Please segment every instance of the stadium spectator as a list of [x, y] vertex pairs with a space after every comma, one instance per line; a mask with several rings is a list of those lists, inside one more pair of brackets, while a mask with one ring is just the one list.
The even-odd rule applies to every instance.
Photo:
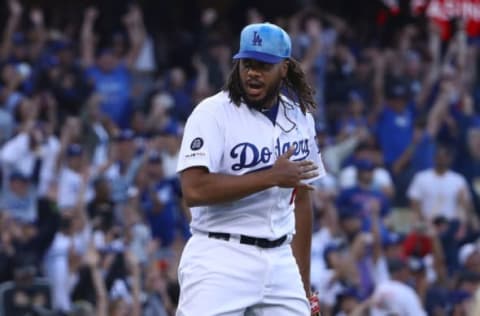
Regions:
[[457, 173], [450, 170], [452, 156], [450, 148], [443, 146], [436, 148], [435, 161], [435, 167], [421, 172], [416, 175], [411, 184], [408, 191], [408, 195], [411, 200], [413, 209], [421, 220], [432, 221], [439, 217], [444, 217], [450, 220], [457, 220], [461, 221], [463, 225], [473, 225], [477, 222], [476, 215], [472, 216], [471, 201], [467, 183], [464, 177]]
[[[273, 21], [288, 30], [293, 42], [292, 51], [315, 90], [317, 141], [329, 175], [317, 183], [313, 200], [316, 219], [312, 244], [311, 283], [319, 293], [323, 316], [375, 314], [383, 306], [380, 292], [404, 293], [402, 306], [419, 306], [415, 315], [467, 314], [470, 303], [478, 303], [477, 241], [480, 235], [477, 217], [480, 212], [479, 74], [478, 42], [468, 10], [458, 10], [459, 1], [316, 1], [281, 1], [268, 9], [262, 3], [213, 2], [209, 8], [192, 1], [181, 10], [168, 1], [113, 2], [85, 3], [76, 2], [7, 0], [0, 4], [2, 32], [0, 43], [0, 286], [10, 288], [19, 271], [45, 288], [51, 287], [51, 294], [34, 299], [20, 290], [21, 309], [54, 315], [174, 315], [178, 297], [176, 268], [184, 242], [189, 237], [188, 214], [175, 171], [184, 122], [199, 101], [218, 89], [227, 76], [236, 34], [246, 23]], [[454, 22], [440, 22], [431, 12], [450, 15]], [[18, 302], [12, 302], [9, 292], [6, 307], [19, 309]], [[415, 212], [428, 221], [410, 217]], [[17, 261], [24, 254], [28, 262]]]

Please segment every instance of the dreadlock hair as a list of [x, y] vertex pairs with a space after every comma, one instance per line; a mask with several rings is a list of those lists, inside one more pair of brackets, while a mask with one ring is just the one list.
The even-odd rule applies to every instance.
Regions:
[[[288, 68], [286, 77], [283, 80], [280, 88], [284, 90], [287, 97], [292, 100], [296, 101], [303, 113], [312, 112], [316, 109], [316, 104], [314, 100], [314, 90], [308, 83], [305, 75], [299, 63], [292, 58], [288, 58]], [[239, 106], [242, 101], [243, 91], [240, 80], [239, 60], [235, 60], [231, 71], [223, 88], [223, 90], [228, 92], [231, 100], [235, 105]]]

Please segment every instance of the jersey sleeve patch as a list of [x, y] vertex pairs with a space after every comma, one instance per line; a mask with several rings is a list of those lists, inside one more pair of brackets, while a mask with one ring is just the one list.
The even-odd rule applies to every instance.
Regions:
[[195, 137], [197, 138], [193, 139], [190, 145], [190, 149], [193, 151], [196, 151], [202, 148], [204, 143], [203, 139], [200, 137]]

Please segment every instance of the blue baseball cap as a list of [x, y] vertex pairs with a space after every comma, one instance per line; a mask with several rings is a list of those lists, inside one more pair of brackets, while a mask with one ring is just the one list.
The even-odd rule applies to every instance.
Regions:
[[375, 169], [375, 166], [373, 162], [369, 160], [365, 159], [360, 159], [356, 161], [355, 160], [355, 165], [358, 170], [361, 171], [371, 171]]
[[173, 121], [170, 121], [167, 125], [166, 127], [161, 130], [160, 129], [160, 134], [166, 136], [176, 136], [180, 135], [180, 128], [177, 122]]
[[9, 177], [10, 181], [19, 180], [19, 181], [28, 182], [30, 179], [27, 175], [21, 172], [21, 171], [16, 170], [12, 172]]
[[394, 232], [388, 232], [382, 236], [382, 243], [384, 247], [388, 247], [397, 245], [401, 245], [405, 238], [404, 236], [398, 233]]
[[337, 295], [337, 299], [341, 300], [344, 299], [349, 298], [353, 298], [360, 301], [361, 297], [359, 290], [355, 287], [350, 285], [349, 286], [342, 288], [338, 294]]
[[128, 129], [123, 129], [125, 130], [121, 130], [114, 138], [114, 140], [119, 141], [130, 141], [134, 139], [135, 139], [135, 134], [132, 130]]
[[70, 144], [67, 148], [66, 153], [67, 157], [74, 157], [81, 156], [83, 153], [83, 149], [81, 145], [77, 144]]
[[161, 155], [157, 152], [151, 152], [148, 156], [148, 162], [154, 164], [162, 163], [162, 159]]
[[246, 58], [253, 59], [263, 62], [273, 64], [278, 63], [287, 58], [291, 58], [291, 40], [288, 34], [283, 29], [276, 25], [269, 23], [259, 23], [247, 25], [242, 31], [240, 38], [240, 49], [233, 59], [242, 59]]
[[361, 219], [362, 218], [361, 211], [356, 205], [350, 205], [352, 204], [348, 205], [339, 205], [338, 208], [338, 216], [339, 220], [357, 219]]
[[324, 260], [327, 264], [328, 266], [328, 256], [332, 253], [345, 251], [346, 247], [345, 243], [341, 240], [333, 240], [327, 244], [323, 251], [323, 258]]

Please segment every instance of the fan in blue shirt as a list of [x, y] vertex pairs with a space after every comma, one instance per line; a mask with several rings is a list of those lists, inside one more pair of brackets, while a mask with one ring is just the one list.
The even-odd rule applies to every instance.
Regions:
[[177, 237], [178, 226], [180, 215], [178, 204], [178, 200], [177, 191], [175, 183], [172, 179], [167, 179], [163, 177], [163, 170], [161, 157], [157, 152], [149, 155], [147, 163], [143, 171], [145, 179], [149, 184], [141, 189], [140, 195], [141, 205], [151, 229], [152, 236], [159, 241], [162, 248], [166, 248], [170, 247]]
[[130, 118], [132, 110], [131, 97], [131, 76], [129, 71], [124, 64], [115, 62], [112, 50], [104, 50], [100, 52], [98, 59], [100, 61], [95, 65], [93, 65], [86, 69], [86, 74], [88, 78], [93, 86], [94, 92], [99, 94], [102, 99], [100, 107], [102, 112], [115, 122], [121, 128], [127, 128], [130, 124]]
[[[380, 209], [380, 214], [383, 219], [389, 212], [389, 200], [383, 192], [372, 187], [373, 183], [373, 171], [375, 166], [371, 161], [365, 160], [360, 160], [355, 163], [358, 171], [357, 178], [357, 185], [351, 188], [342, 190], [339, 195], [336, 202], [339, 208], [344, 208], [355, 209], [362, 219], [363, 227], [364, 231], [370, 231], [372, 207], [376, 207], [372, 204], [377, 202]], [[387, 233], [387, 229], [384, 227], [380, 227], [382, 235]]]

